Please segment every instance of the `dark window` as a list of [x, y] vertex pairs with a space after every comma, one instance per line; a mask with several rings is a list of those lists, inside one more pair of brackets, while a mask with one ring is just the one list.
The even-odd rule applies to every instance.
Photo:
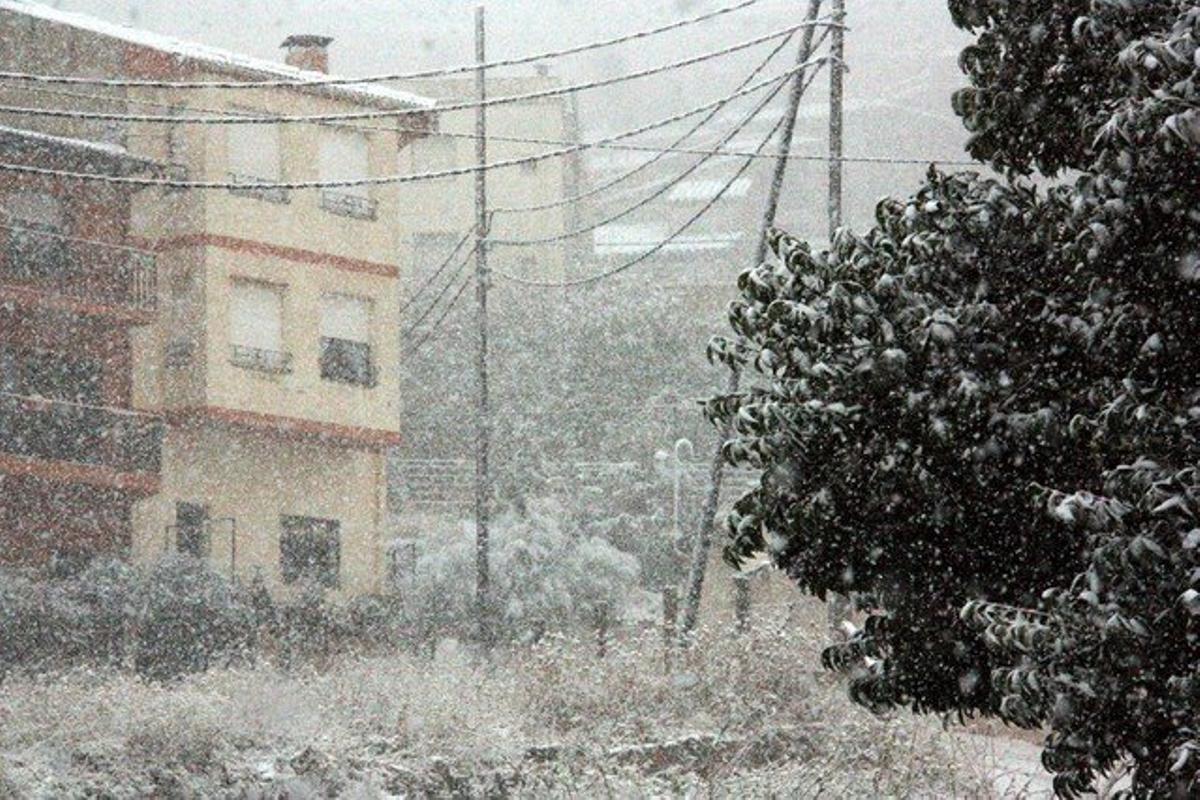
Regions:
[[321, 377], [326, 380], [371, 387], [376, 385], [376, 372], [372, 364], [371, 348], [368, 343], [322, 336], [320, 361]]
[[280, 560], [283, 583], [288, 584], [303, 580], [312, 581], [322, 586], [332, 588], [337, 587], [339, 581], [340, 561], [340, 523], [335, 520], [285, 515], [281, 520]]
[[209, 553], [209, 529], [207, 508], [203, 505], [180, 501], [176, 506], [175, 538], [178, 552], [198, 558], [203, 558]]

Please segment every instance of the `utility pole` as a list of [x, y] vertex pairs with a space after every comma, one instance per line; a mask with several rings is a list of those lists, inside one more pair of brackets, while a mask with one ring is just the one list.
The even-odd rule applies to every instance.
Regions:
[[830, 102], [828, 203], [829, 237], [831, 242], [842, 223], [843, 177], [843, 135], [844, 91], [844, 44], [845, 0], [832, 0], [832, 18], [835, 26], [831, 34], [830, 89]]
[[[845, 22], [845, 0], [832, 0], [832, 19], [835, 25], [831, 33], [830, 96], [828, 211], [829, 236], [831, 244], [843, 221], [842, 211], [843, 191], [843, 141], [844, 87], [845, 62], [844, 58]], [[842, 593], [830, 593], [827, 597], [827, 621], [832, 637], [840, 637], [842, 622], [850, 616], [850, 599]]]
[[487, 208], [487, 130], [486, 101], [487, 95], [485, 69], [486, 60], [484, 7], [480, 4], [475, 11], [476, 57], [478, 66], [476, 72], [476, 94], [479, 104], [476, 111], [476, 147], [475, 200], [476, 219], [475, 236], [477, 319], [477, 379], [475, 508], [476, 524], [476, 613], [479, 639], [486, 647], [492, 643], [489, 560], [489, 524], [490, 484], [489, 469], [490, 419], [488, 377], [488, 319], [487, 308], [488, 286], [487, 239], [489, 232], [489, 216]]
[[[680, 627], [680, 643], [687, 643], [697, 623], [704, 579], [712, 542], [724, 468], [722, 446], [732, 435], [732, 425], [723, 426], [711, 467], [709, 491], [702, 510], [700, 523], [694, 543], [686, 593], [683, 618]], [[767, 255], [769, 233], [774, 224], [788, 163], [788, 158], [777, 158], [764, 213], [757, 247], [755, 265], [761, 264]], [[799, 69], [793, 78], [786, 118], [779, 140], [781, 153], [789, 154], [793, 140], [798, 109], [805, 88], [807, 69]], [[823, 0], [809, 0], [805, 21], [809, 24], [804, 30], [797, 63], [807, 62], [812, 56], [815, 22]], [[734, 369], [730, 374], [726, 389], [727, 394], [736, 394], [740, 385], [740, 370]]]

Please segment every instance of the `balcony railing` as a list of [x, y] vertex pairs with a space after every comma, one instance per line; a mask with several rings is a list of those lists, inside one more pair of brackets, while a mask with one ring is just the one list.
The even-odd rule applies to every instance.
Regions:
[[231, 183], [243, 185], [229, 188], [230, 193], [237, 195], [279, 204], [286, 204], [290, 202], [290, 192], [286, 189], [259, 184], [266, 184], [270, 182], [258, 177], [237, 173], [229, 173], [229, 179]]
[[145, 312], [154, 311], [157, 301], [157, 271], [153, 254], [129, 247], [70, 237], [49, 229], [9, 225], [0, 227], [6, 245], [0, 255], [0, 284], [22, 288], [97, 305]]
[[321, 208], [332, 213], [357, 219], [370, 220], [376, 219], [378, 203], [372, 198], [348, 192], [328, 189], [323, 189], [320, 194], [320, 204]]
[[270, 373], [283, 374], [292, 372], [292, 354], [290, 353], [241, 345], [231, 345], [230, 363], [238, 367]]
[[4, 393], [0, 393], [0, 452], [28, 458], [108, 467], [123, 472], [154, 473], [160, 472], [163, 426], [157, 417], [135, 412]]

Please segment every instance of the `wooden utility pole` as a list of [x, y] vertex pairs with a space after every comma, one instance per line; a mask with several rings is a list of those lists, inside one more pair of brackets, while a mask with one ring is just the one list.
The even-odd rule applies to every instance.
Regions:
[[842, 224], [843, 176], [843, 123], [844, 101], [844, 44], [845, 0], [832, 0], [832, 18], [835, 26], [831, 32], [830, 89], [830, 102], [828, 203], [829, 237], [831, 241]]
[[475, 505], [476, 527], [476, 609], [478, 633], [481, 642], [487, 646], [491, 643], [489, 540], [490, 479], [489, 474], [490, 420], [488, 377], [488, 322], [487, 303], [489, 279], [487, 257], [487, 239], [489, 232], [489, 214], [487, 208], [487, 148], [486, 85], [485, 66], [486, 60], [484, 7], [480, 4], [475, 11], [476, 56], [478, 67], [476, 71], [476, 94], [479, 104], [476, 111], [476, 151], [475, 196], [476, 218], [475, 236], [477, 319], [477, 380]]
[[[723, 426], [711, 467], [709, 491], [702, 509], [701, 518], [694, 543], [680, 631], [681, 642], [686, 644], [697, 624], [705, 574], [711, 548], [724, 468], [722, 446], [732, 435], [732, 425]], [[789, 159], [781, 157], [777, 159], [764, 213], [755, 258], [755, 265], [761, 264], [767, 255], [769, 233], [774, 224]], [[805, 89], [807, 69], [800, 69], [794, 75], [783, 129], [779, 138], [780, 152], [786, 155], [791, 149], [799, 104]], [[809, 0], [805, 21], [809, 24], [804, 30], [797, 63], [803, 64], [812, 57], [815, 22], [823, 0]], [[740, 370], [734, 369], [730, 374], [725, 393], [732, 395], [738, 391], [740, 384]]]

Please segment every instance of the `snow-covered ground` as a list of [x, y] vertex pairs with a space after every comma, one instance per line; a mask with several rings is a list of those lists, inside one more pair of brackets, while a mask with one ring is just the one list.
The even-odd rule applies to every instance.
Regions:
[[849, 703], [838, 680], [815, 667], [819, 638], [760, 619], [748, 642], [725, 632], [707, 632], [692, 653], [679, 656], [667, 675], [658, 632], [621, 637], [600, 660], [591, 641], [548, 640], [533, 648], [497, 649], [488, 660], [447, 642], [431, 657], [400, 652], [360, 657], [350, 655], [288, 671], [269, 665], [215, 670], [167, 686], [123, 674], [86, 671], [30, 678], [12, 675], [0, 688], [0, 797], [54, 797], [93, 794], [111, 797], [398, 797], [508, 793], [512, 796], [610, 796], [849, 797], [997, 797], [982, 756], [934, 721], [902, 714], [880, 719]]

